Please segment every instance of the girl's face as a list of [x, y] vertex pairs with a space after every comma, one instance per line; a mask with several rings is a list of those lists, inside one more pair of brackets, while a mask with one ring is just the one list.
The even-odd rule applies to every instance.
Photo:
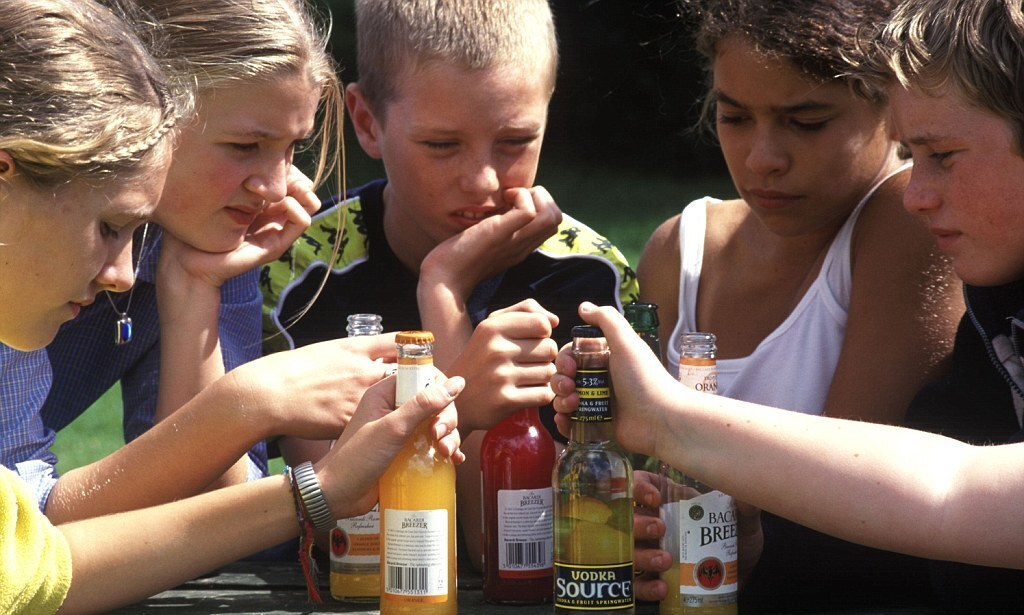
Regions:
[[61, 324], [76, 317], [82, 306], [93, 303], [100, 291], [125, 292], [134, 282], [132, 255], [132, 232], [152, 215], [160, 196], [170, 156], [158, 169], [135, 181], [110, 181], [97, 188], [79, 180], [54, 190], [38, 190], [17, 177], [17, 168], [7, 153], [0, 151], [0, 160], [7, 162], [9, 170], [2, 174], [0, 187], [0, 342], [22, 351], [42, 348], [52, 340]]
[[1024, 279], [1024, 157], [1007, 120], [988, 111], [969, 105], [958, 95], [949, 91], [932, 96], [919, 90], [892, 86], [890, 93], [895, 128], [901, 140], [910, 148], [914, 163], [911, 179], [904, 195], [904, 204], [907, 210], [923, 217], [942, 251], [952, 258], [955, 272], [967, 283], [980, 286], [1000, 285]]
[[231, 83], [204, 92], [199, 96], [197, 116], [182, 129], [166, 186], [155, 220], [180, 239], [198, 249], [210, 252], [227, 252], [239, 246], [256, 217], [266, 205], [283, 199], [286, 193], [286, 180], [296, 146], [312, 134], [320, 91], [304, 74], [293, 74], [267, 81]]
[[877, 179], [893, 166], [896, 144], [889, 138], [884, 120], [884, 108], [855, 97], [842, 81], [820, 84], [809, 79], [786, 60], [764, 57], [744, 37], [732, 36], [720, 41], [713, 68], [717, 132], [729, 172], [739, 194], [771, 232], [786, 236], [835, 231]]

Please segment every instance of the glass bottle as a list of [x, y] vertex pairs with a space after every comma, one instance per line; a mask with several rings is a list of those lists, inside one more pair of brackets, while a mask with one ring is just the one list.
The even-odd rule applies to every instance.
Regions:
[[[661, 516], [667, 527], [661, 547], [673, 556], [673, 564], [662, 576], [668, 586], [668, 595], [660, 604], [661, 615], [697, 614], [704, 615], [735, 615], [737, 607], [738, 558], [736, 512], [732, 497], [693, 479], [666, 464], [661, 465]], [[708, 394], [717, 394], [716, 339], [713, 334], [699, 332], [682, 334], [679, 380], [686, 386]]]
[[[337, 520], [336, 527], [330, 533], [330, 590], [333, 598], [340, 601], [361, 603], [378, 602], [380, 594], [380, 513], [379, 503], [366, 514], [351, 518]], [[352, 314], [347, 317], [347, 337], [377, 335], [383, 332], [382, 317], [375, 314]]]
[[[419, 426], [379, 480], [379, 494], [382, 525], [381, 540], [381, 586], [380, 615], [402, 614], [419, 615], [457, 615], [455, 486], [455, 469], [449, 457], [438, 457], [435, 450], [436, 442], [431, 432], [432, 417]], [[397, 333], [398, 359], [396, 406], [400, 406], [420, 390], [433, 384], [433, 334], [425, 331], [409, 331]]]
[[568, 445], [558, 458], [553, 475], [554, 503], [554, 613], [568, 613], [599, 610], [605, 613], [634, 614], [632, 471], [628, 456], [615, 444], [608, 345], [600, 329], [590, 326], [573, 327], [573, 355], [577, 364], [576, 389], [580, 399], [579, 406], [572, 416], [572, 427]]
[[553, 511], [551, 478], [555, 457], [554, 440], [541, 422], [538, 407], [529, 407], [518, 410], [487, 431], [481, 443], [481, 478], [483, 513], [483, 593], [486, 601], [499, 603], [532, 604], [550, 601], [553, 575], [552, 552], [552, 517]]
[[[664, 366], [664, 360], [659, 337], [659, 321], [657, 312], [658, 306], [653, 303], [632, 302], [624, 306], [624, 316], [638, 336], [645, 341]], [[630, 452], [629, 456], [634, 471], [639, 470], [646, 471], [654, 474], [658, 473], [660, 465], [659, 461], [649, 456], [638, 453]]]

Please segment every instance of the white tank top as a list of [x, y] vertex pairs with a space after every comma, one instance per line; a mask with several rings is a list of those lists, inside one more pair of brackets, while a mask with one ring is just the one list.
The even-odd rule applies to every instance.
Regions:
[[[871, 188], [844, 223], [830, 246], [819, 273], [798, 304], [779, 327], [769, 334], [748, 357], [717, 360], [718, 395], [811, 414], [821, 414], [844, 341], [852, 284], [851, 241], [854, 227], [864, 205], [885, 180], [909, 166], [905, 165], [885, 177]], [[706, 225], [706, 208], [721, 201], [708, 196], [691, 203], [683, 210], [679, 227], [681, 264], [678, 317], [668, 345], [667, 358], [669, 371], [677, 378], [681, 333], [696, 331], [695, 314], [697, 292], [702, 266]]]

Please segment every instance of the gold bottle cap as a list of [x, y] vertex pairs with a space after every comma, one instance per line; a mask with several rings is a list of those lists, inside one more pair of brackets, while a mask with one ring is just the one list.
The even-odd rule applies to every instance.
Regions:
[[403, 331], [396, 334], [396, 344], [402, 345], [407, 344], [416, 344], [420, 345], [425, 344], [434, 344], [434, 337], [431, 331]]

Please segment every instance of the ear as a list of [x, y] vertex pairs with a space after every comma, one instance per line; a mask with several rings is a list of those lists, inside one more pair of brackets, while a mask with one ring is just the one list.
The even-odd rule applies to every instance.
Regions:
[[351, 83], [346, 87], [345, 96], [345, 101], [351, 122], [361, 146], [368, 155], [375, 159], [381, 159], [380, 135], [381, 125], [357, 83]]
[[0, 150], [0, 178], [8, 180], [14, 175], [15, 167], [15, 163], [13, 157], [5, 150]]

